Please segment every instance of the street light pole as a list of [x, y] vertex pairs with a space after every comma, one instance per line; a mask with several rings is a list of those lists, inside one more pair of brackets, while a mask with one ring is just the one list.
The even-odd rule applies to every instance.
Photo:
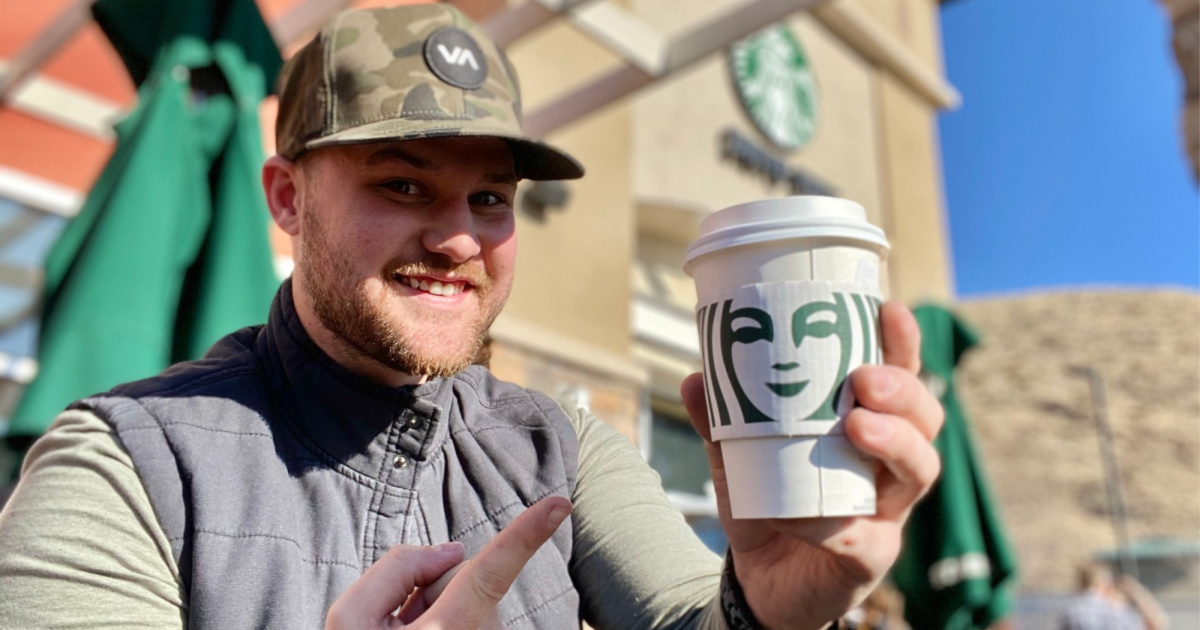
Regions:
[[1101, 453], [1114, 529], [1118, 539], [1118, 556], [1122, 573], [1140, 580], [1136, 559], [1130, 550], [1127, 513], [1122, 480], [1114, 448], [1111, 427], [1107, 418], [1107, 409], [1103, 382], [1099, 374], [1089, 366], [1074, 366], [1069, 369], [1070, 373], [1087, 379], [1091, 390], [1093, 413], [1096, 423]]

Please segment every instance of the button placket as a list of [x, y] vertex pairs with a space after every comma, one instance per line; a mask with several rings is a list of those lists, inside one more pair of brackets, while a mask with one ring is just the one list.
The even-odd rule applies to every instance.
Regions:
[[421, 414], [412, 409], [406, 409], [397, 420], [398, 427], [400, 431], [398, 442], [398, 449], [407, 456], [412, 464], [421, 457], [422, 448], [427, 438], [427, 434], [431, 427], [430, 421]]
[[414, 482], [418, 462], [416, 458], [417, 452], [408, 446], [406, 433], [407, 409], [401, 408], [393, 417], [391, 425], [388, 430], [389, 437], [385, 462], [384, 481], [390, 485], [408, 488]]

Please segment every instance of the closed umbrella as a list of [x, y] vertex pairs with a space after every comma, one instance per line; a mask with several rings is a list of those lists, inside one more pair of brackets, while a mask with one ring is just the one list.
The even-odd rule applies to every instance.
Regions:
[[264, 157], [257, 109], [283, 62], [253, 0], [100, 0], [92, 7], [97, 21], [113, 43], [138, 87], [138, 107], [116, 126], [117, 147], [77, 216], [67, 227], [47, 258], [38, 375], [26, 392], [10, 425], [9, 437], [40, 436], [60, 410], [75, 399], [106, 390], [119, 383], [151, 376], [177, 361], [198, 358], [215, 340], [241, 327], [264, 321], [278, 280], [274, 273], [267, 232], [269, 218], [258, 177]]
[[1010, 591], [1016, 572], [1016, 563], [997, 508], [987, 484], [966, 417], [955, 393], [954, 370], [961, 356], [978, 342], [977, 334], [945, 308], [924, 305], [913, 310], [922, 332], [922, 376], [941, 401], [946, 413], [945, 425], [934, 442], [942, 460], [942, 475], [925, 499], [916, 507], [906, 527], [904, 548], [892, 573], [893, 581], [905, 597], [905, 618], [913, 628], [924, 630], [960, 630], [987, 627], [1011, 611]]

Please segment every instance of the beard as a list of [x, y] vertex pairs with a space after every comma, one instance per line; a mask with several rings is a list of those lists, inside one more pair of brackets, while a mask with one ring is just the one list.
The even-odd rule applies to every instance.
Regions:
[[[470, 365], [484, 342], [488, 330], [503, 306], [506, 296], [493, 293], [498, 287], [479, 263], [455, 263], [445, 255], [426, 251], [415, 257], [395, 257], [379, 270], [380, 290], [372, 291], [366, 282], [356, 282], [357, 274], [350, 259], [332, 243], [316, 214], [311, 210], [302, 214], [302, 241], [296, 269], [310, 295], [316, 316], [350, 353], [372, 360], [394, 370], [414, 376], [447, 377], [462, 371]], [[400, 317], [402, 310], [388, 307], [389, 299], [394, 299], [399, 276], [425, 275], [436, 272], [452, 273], [471, 284], [478, 308], [470, 314], [420, 310], [406, 319]]]

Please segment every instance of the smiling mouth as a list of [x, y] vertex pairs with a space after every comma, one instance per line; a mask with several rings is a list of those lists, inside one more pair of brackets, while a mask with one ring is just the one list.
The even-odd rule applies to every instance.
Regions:
[[777, 395], [783, 397], [790, 397], [795, 396], [803, 391], [810, 381], [805, 380], [791, 383], [764, 383], [768, 388]]
[[399, 274], [393, 274], [393, 279], [398, 282], [414, 289], [435, 295], [446, 297], [454, 296], [467, 290], [472, 286], [468, 281], [454, 281], [436, 280], [419, 276], [407, 276]]

